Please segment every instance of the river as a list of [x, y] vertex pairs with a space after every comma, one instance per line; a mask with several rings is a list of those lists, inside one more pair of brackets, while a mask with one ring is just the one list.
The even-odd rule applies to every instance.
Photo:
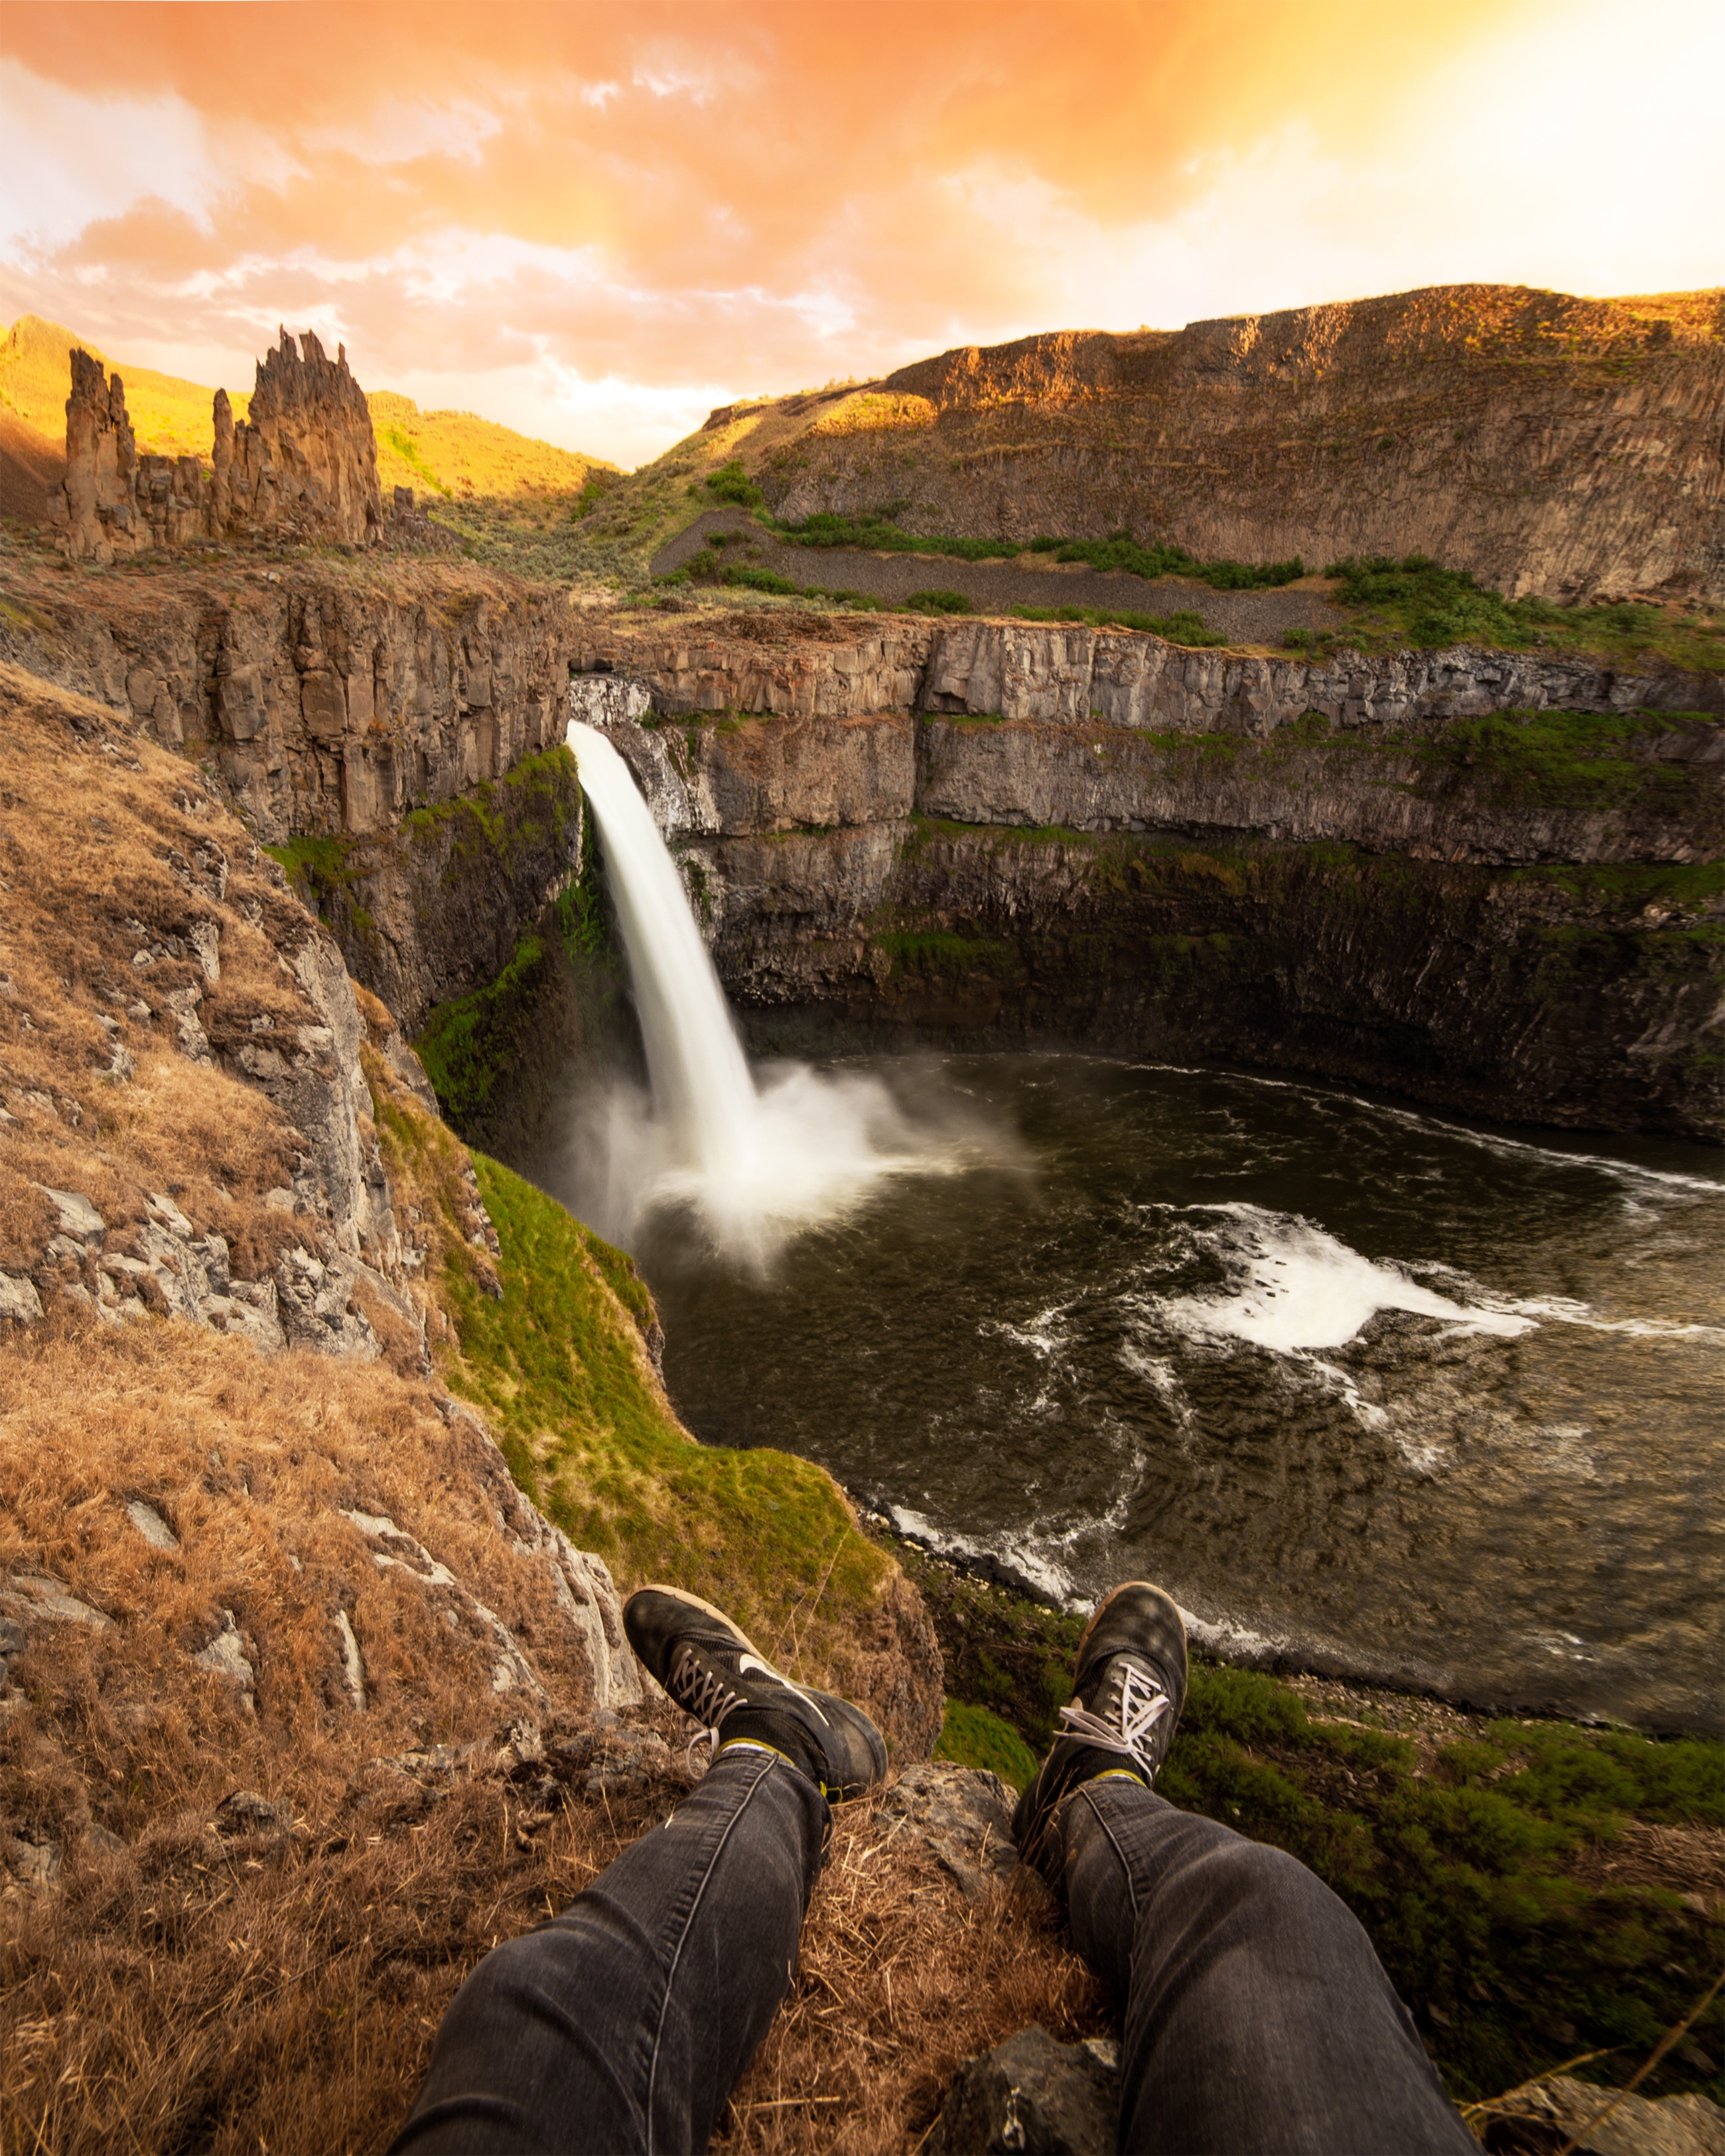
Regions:
[[970, 1119], [973, 1164], [884, 1179], [836, 1221], [798, 1235], [767, 1274], [705, 1254], [671, 1210], [637, 1239], [668, 1332], [666, 1378], [680, 1413], [706, 1442], [782, 1447], [816, 1459], [918, 1540], [1003, 1568], [1050, 1595], [1078, 1604], [1123, 1576], [1158, 1579], [1194, 1616], [1198, 1640], [1230, 1658], [1355, 1676], [1497, 1707], [1554, 1711], [1670, 1729], [1717, 1728], [1725, 1656], [1722, 1623], [1720, 1163], [1702, 1149], [1657, 1142], [1489, 1131], [1285, 1079], [1050, 1055], [851, 1064], [885, 1084], [913, 1121]]

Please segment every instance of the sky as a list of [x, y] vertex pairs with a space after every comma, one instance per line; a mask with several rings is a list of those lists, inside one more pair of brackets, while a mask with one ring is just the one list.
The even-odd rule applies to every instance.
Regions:
[[931, 352], [1058, 327], [1178, 328], [1186, 321], [1460, 281], [1512, 282], [1603, 296], [1725, 282], [1724, 7], [1705, 0], [7, 0], [0, 18], [0, 321], [44, 314], [136, 364], [243, 388], [280, 322], [345, 343], [357, 377], [632, 466], [661, 452], [721, 403], [879, 374]]

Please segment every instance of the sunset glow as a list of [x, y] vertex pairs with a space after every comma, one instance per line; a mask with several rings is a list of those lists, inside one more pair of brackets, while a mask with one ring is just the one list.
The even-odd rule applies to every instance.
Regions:
[[657, 453], [721, 402], [875, 373], [942, 347], [1057, 326], [1136, 327], [1453, 281], [1503, 281], [1609, 295], [1713, 285], [1724, 276], [1725, 136], [1713, 109], [1725, 69], [1725, 13], [1701, 0], [1448, 0], [1441, 9], [1392, 9], [1339, 0], [1087, 0], [1056, 6], [968, 0], [859, 8], [763, 0], [684, 5], [43, 5], [14, 0], [0, 19], [0, 311], [56, 318], [136, 363], [242, 388], [279, 321], [346, 341], [359, 377], [630, 464]]

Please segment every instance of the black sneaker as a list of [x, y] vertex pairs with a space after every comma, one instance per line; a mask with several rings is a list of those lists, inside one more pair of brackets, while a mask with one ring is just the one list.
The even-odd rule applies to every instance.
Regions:
[[771, 1666], [750, 1640], [723, 1613], [690, 1592], [654, 1584], [631, 1594], [624, 1609], [624, 1630], [639, 1659], [673, 1700], [708, 1733], [715, 1756], [721, 1743], [743, 1739], [766, 1746], [789, 1759], [834, 1801], [855, 1796], [885, 1778], [887, 1763], [884, 1740], [871, 1719], [841, 1697], [798, 1686]]
[[1168, 1754], [1188, 1688], [1188, 1655], [1184, 1626], [1178, 1608], [1165, 1592], [1144, 1582], [1131, 1582], [1116, 1588], [1097, 1605], [1080, 1644], [1075, 1667], [1073, 1702], [1060, 1710], [1061, 1731], [1015, 1809], [1012, 1830], [1021, 1857], [1057, 1884], [1060, 1862], [1055, 1821], [1060, 1803], [1073, 1789], [1104, 1774], [1126, 1773], [1149, 1787]]

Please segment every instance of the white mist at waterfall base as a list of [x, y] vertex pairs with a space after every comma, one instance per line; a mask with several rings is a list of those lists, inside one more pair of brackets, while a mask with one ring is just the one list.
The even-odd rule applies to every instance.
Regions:
[[602, 837], [608, 884], [628, 962], [652, 1093], [619, 1082], [588, 1124], [589, 1217], [610, 1238], [629, 1246], [653, 1213], [675, 1209], [720, 1255], [762, 1270], [798, 1232], [842, 1218], [888, 1177], [954, 1172], [978, 1162], [976, 1137], [955, 1126], [914, 1127], [886, 1087], [875, 1078], [786, 1062], [752, 1072], [675, 862], [624, 761], [602, 732], [572, 721], [566, 736]]

